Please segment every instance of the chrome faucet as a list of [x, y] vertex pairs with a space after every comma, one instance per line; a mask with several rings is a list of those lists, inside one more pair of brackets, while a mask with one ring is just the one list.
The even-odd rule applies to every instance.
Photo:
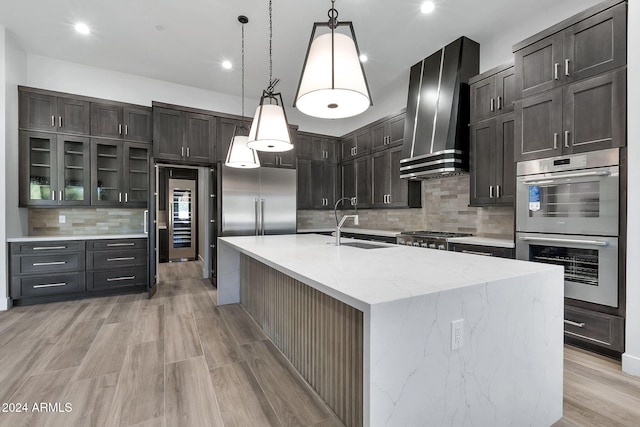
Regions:
[[[336, 224], [335, 236], [336, 240], [335, 245], [340, 246], [341, 231], [341, 227], [343, 226], [347, 219], [352, 218], [354, 222], [354, 225], [359, 225], [359, 218], [357, 212], [357, 208], [352, 199], [344, 197], [335, 202], [334, 208], [334, 215], [336, 219]], [[337, 207], [339, 203], [344, 200], [349, 200], [354, 207], [356, 214], [352, 215], [344, 215], [339, 223], [337, 217]]]

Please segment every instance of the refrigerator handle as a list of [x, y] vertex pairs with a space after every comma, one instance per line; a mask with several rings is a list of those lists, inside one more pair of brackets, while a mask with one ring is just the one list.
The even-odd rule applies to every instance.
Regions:
[[260, 199], [260, 234], [263, 235], [265, 234], [264, 225], [264, 204], [265, 200], [264, 199]]
[[255, 235], [257, 236], [259, 235], [260, 223], [260, 214], [258, 200], [257, 198], [254, 199], [255, 215]]

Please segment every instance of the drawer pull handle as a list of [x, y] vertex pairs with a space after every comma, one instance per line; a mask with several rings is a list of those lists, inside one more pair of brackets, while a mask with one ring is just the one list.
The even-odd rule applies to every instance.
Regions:
[[462, 253], [469, 254], [479, 255], [486, 256], [493, 256], [493, 254], [491, 253], [477, 251], [467, 250], [462, 250]]
[[45, 288], [54, 288], [57, 286], [67, 286], [67, 282], [63, 282], [61, 283], [49, 283], [45, 285], [36, 285], [32, 288], [34, 289]]
[[34, 247], [33, 250], [54, 250], [65, 249], [68, 247], [64, 246], [52, 246], [50, 247]]
[[34, 289], [39, 288], [46, 288], [53, 287], [66, 286], [67, 284], [67, 282], [63, 282], [61, 283], [57, 283], [47, 284], [37, 285], [33, 286]]
[[107, 258], [107, 261], [124, 261], [133, 260], [136, 258], [134, 257], [118, 257], [116, 258]]
[[56, 262], [49, 262], [33, 263], [33, 266], [45, 266], [60, 265], [64, 265], [68, 262], [64, 261], [58, 261]]
[[564, 322], [566, 324], [577, 327], [582, 328], [586, 325], [585, 324], [584, 322], [580, 322], [580, 323], [568, 320], [565, 319]]
[[107, 247], [116, 247], [129, 246], [133, 246], [136, 244], [134, 243], [109, 243], [108, 242]]
[[124, 277], [108, 278], [107, 277], [107, 282], [121, 281], [128, 280], [132, 280], [136, 278], [136, 276], [122, 276]]

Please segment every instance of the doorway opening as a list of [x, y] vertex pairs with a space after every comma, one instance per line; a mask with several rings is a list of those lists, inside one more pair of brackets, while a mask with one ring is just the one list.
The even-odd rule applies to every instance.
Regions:
[[208, 225], [210, 221], [209, 186], [209, 177], [210, 169], [206, 167], [164, 164], [156, 164], [156, 229], [157, 233], [156, 246], [156, 268], [159, 284], [168, 279], [165, 273], [170, 270], [158, 268], [160, 264], [171, 263], [189, 263], [199, 268], [202, 278], [210, 278], [208, 266], [211, 262], [211, 258]]

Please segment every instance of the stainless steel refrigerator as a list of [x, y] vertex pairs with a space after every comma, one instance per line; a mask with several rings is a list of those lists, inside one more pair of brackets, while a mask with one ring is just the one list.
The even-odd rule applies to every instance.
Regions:
[[221, 180], [221, 236], [256, 235], [295, 234], [297, 221], [296, 212], [296, 170], [272, 168], [240, 169], [223, 166]]

